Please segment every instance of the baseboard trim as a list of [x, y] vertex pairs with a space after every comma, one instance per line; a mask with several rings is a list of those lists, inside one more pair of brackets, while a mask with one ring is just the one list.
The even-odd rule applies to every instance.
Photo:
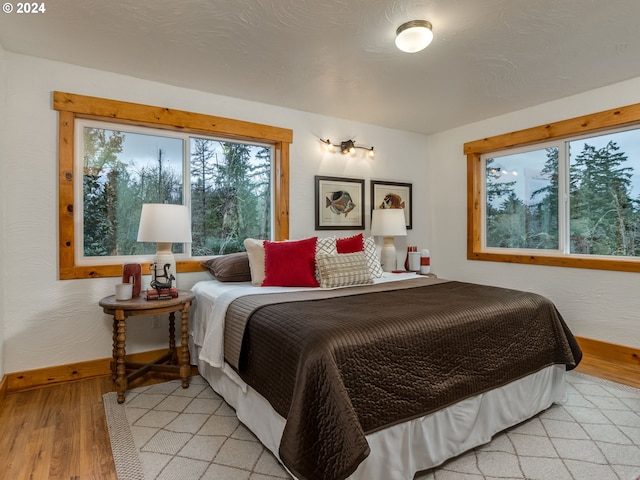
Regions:
[[593, 339], [577, 336], [576, 338], [584, 354], [590, 357], [596, 357], [614, 363], [640, 368], [640, 349], [634, 349], [634, 348]]
[[[64, 365], [48, 367], [41, 369], [6, 374], [3, 379], [5, 394], [13, 392], [79, 380], [89, 378], [101, 376], [111, 375], [111, 371], [110, 366], [111, 358], [94, 360]], [[127, 360], [135, 362], [147, 363], [157, 358], [164, 353], [167, 349], [130, 354], [126, 356]], [[2, 390], [0, 390], [0, 399], [2, 394]]]
[[6, 397], [8, 387], [7, 384], [8, 384], [6, 375], [3, 375], [2, 379], [0, 381], [0, 403], [1, 405], [4, 401]]

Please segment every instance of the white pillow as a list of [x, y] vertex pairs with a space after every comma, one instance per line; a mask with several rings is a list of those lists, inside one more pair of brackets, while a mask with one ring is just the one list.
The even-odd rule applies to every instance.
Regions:
[[354, 285], [369, 284], [373, 282], [366, 260], [365, 255], [363, 251], [359, 252], [344, 254], [319, 254], [316, 258], [318, 270], [320, 274], [320, 286], [323, 288], [331, 288]]
[[250, 271], [251, 271], [251, 283], [255, 286], [261, 286], [266, 276], [265, 267], [265, 261], [264, 240], [250, 238], [246, 238], [244, 241], [245, 248], [248, 254]]

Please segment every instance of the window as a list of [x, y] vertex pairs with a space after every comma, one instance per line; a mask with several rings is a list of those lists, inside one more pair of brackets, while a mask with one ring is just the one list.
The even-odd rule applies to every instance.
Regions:
[[284, 239], [288, 237], [288, 147], [293, 137], [290, 130], [186, 112], [55, 92], [54, 107], [60, 111], [60, 215], [60, 279], [120, 275], [122, 262], [138, 261], [155, 252], [155, 246], [136, 242], [141, 203], [166, 203], [185, 204], [191, 206], [193, 243], [173, 245], [179, 272], [200, 270], [201, 257], [243, 250], [242, 242], [245, 237]]
[[486, 236], [484, 245], [488, 248], [523, 248], [559, 250], [558, 225], [558, 181], [557, 168], [558, 149], [555, 145], [543, 149], [527, 150], [517, 153], [500, 153], [489, 156], [482, 156], [485, 171], [484, 186], [485, 207], [484, 220]]
[[464, 144], [468, 159], [468, 259], [630, 271], [640, 271], [640, 143], [640, 114], [637, 106], [632, 106]]

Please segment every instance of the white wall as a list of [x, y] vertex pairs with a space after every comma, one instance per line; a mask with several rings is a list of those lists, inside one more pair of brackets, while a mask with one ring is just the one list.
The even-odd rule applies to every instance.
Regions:
[[576, 335], [633, 347], [640, 348], [640, 274], [582, 269], [537, 266], [466, 260], [466, 158], [463, 154], [463, 143], [487, 137], [640, 102], [640, 77], [632, 80], [455, 129], [429, 137], [428, 156], [430, 162], [429, 203], [432, 207], [429, 233], [433, 239], [432, 260], [435, 270], [443, 277], [537, 292], [552, 299]]
[[[5, 248], [1, 258], [6, 281], [4, 299], [0, 308], [0, 331], [4, 331], [4, 361], [2, 374], [110, 357], [112, 349], [111, 318], [103, 314], [98, 305], [99, 300], [112, 292], [117, 279], [57, 280], [57, 113], [52, 108], [52, 91], [56, 90], [178, 109], [274, 125], [294, 130], [294, 138], [291, 153], [290, 238], [313, 235], [348, 234], [353, 232], [314, 232], [314, 175], [333, 175], [366, 179], [366, 210], [369, 208], [369, 179], [414, 182], [414, 205], [426, 207], [414, 209], [414, 228], [406, 239], [397, 243], [400, 248], [408, 244], [425, 245], [427, 237], [427, 226], [430, 222], [426, 189], [420, 188], [429, 174], [425, 157], [427, 139], [423, 136], [164, 85], [133, 78], [5, 52], [6, 72], [6, 103], [3, 114], [8, 120], [1, 154], [11, 163], [4, 171], [4, 188], [0, 197], [5, 214], [1, 227]], [[163, 348], [166, 336], [166, 329], [151, 329], [151, 319], [137, 316], [128, 322], [127, 351], [132, 352]], [[359, 156], [353, 158], [322, 152], [318, 136], [341, 141], [352, 137], [360, 143], [374, 145], [377, 155], [373, 160]], [[208, 274], [179, 274], [180, 288], [188, 288]]]

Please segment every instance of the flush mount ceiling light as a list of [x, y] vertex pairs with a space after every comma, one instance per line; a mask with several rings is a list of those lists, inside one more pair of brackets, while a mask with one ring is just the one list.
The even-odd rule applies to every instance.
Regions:
[[431, 23], [425, 20], [413, 20], [403, 24], [397, 28], [395, 44], [401, 51], [409, 53], [414, 53], [422, 50], [430, 44], [433, 38], [432, 26]]

